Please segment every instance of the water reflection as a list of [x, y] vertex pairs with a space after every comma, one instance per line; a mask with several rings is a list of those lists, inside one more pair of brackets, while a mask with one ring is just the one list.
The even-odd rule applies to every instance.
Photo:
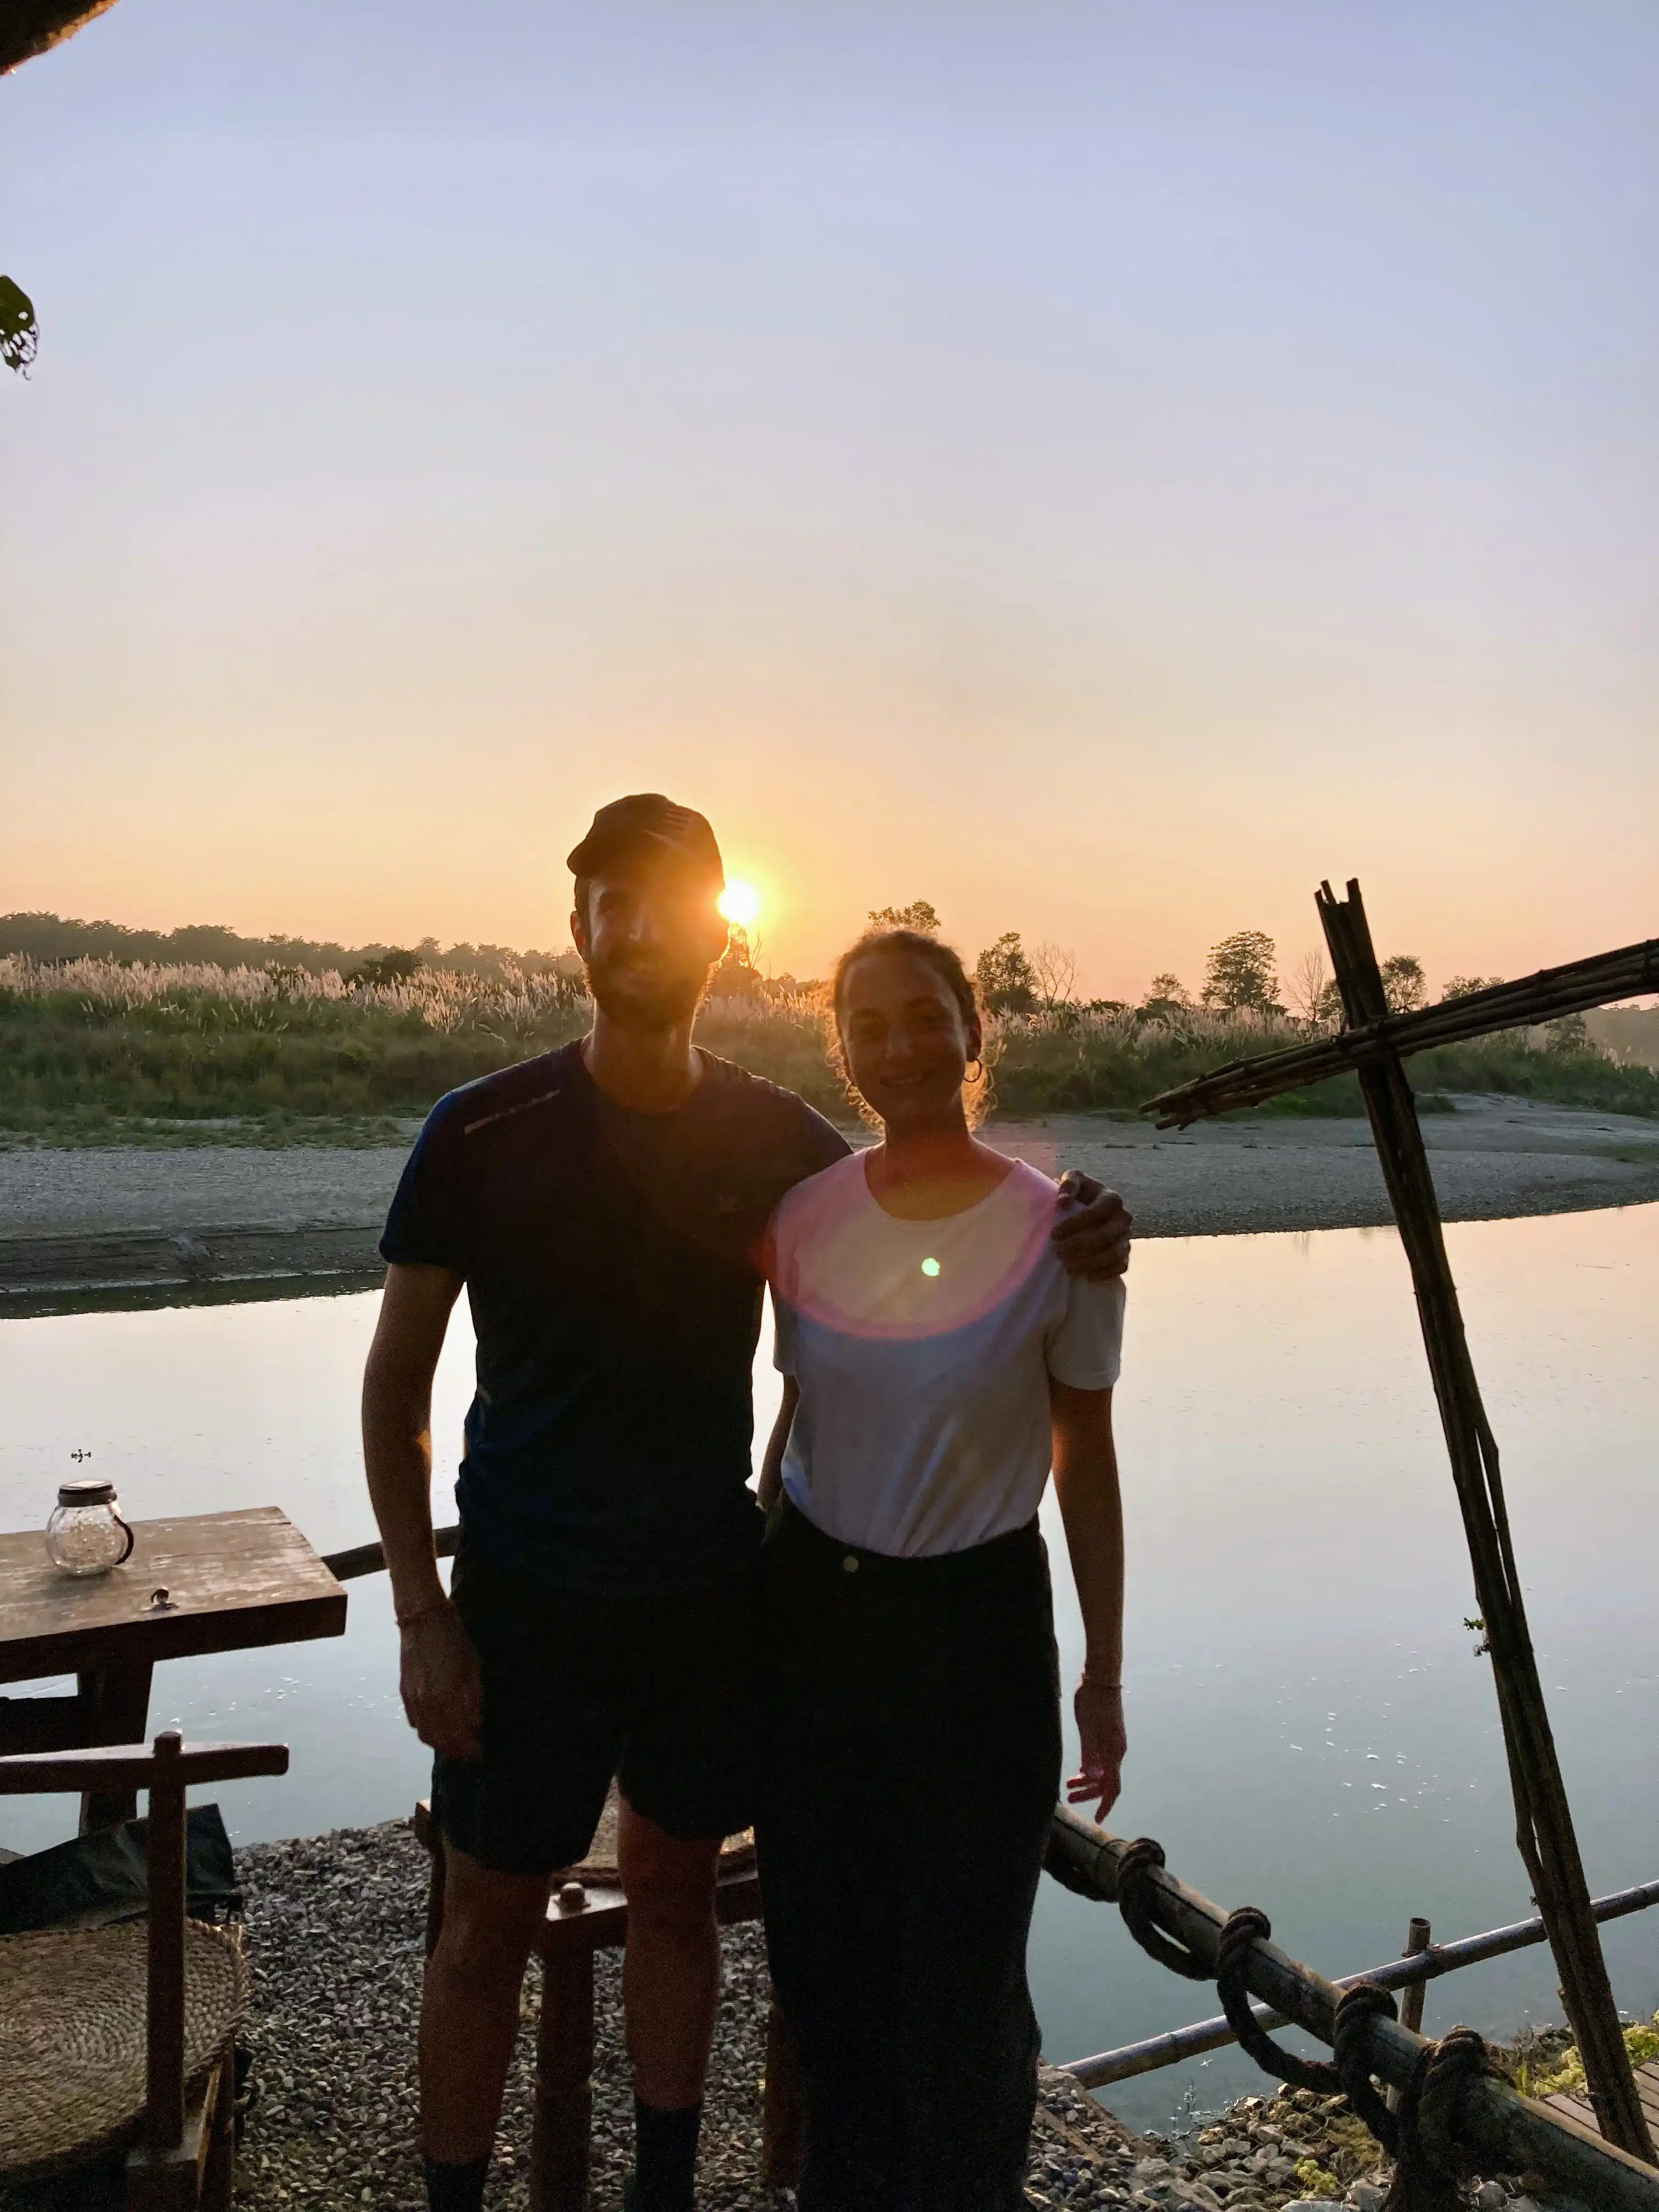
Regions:
[[[1131, 1753], [1116, 1830], [1158, 1835], [1175, 1869], [1218, 1900], [1261, 1902], [1287, 1948], [1336, 1972], [1397, 1952], [1413, 1911], [1449, 1937], [1524, 1915], [1530, 1907], [1516, 1852], [1489, 1670], [1462, 1624], [1474, 1607], [1460, 1524], [1418, 1336], [1408, 1275], [1391, 1231], [1147, 1243], [1136, 1254], [1119, 1417], [1131, 1553], [1127, 1678]], [[1598, 1892], [1659, 1875], [1659, 1677], [1650, 1586], [1659, 1518], [1653, 1455], [1659, 1427], [1659, 1207], [1450, 1228], [1447, 1237], [1504, 1461], [1528, 1605], [1592, 1885]], [[0, 1326], [0, 1527], [40, 1526], [77, 1448], [137, 1516], [276, 1502], [325, 1550], [372, 1534], [356, 1458], [356, 1392], [376, 1299], [357, 1296], [9, 1322]], [[344, 1639], [171, 1664], [158, 1671], [155, 1713], [200, 1734], [283, 1735], [295, 1747], [287, 1779], [224, 1787], [220, 1800], [239, 1836], [301, 1832], [406, 1813], [426, 1774], [396, 1703], [394, 1639], [383, 1577], [354, 1584]], [[1049, 2054], [1065, 2057], [1171, 2027], [1214, 2006], [1140, 1957], [1110, 1916], [1045, 1886], [1034, 1942], [1034, 1978]], [[1496, 2028], [1559, 2010], [1548, 1954], [1537, 1950], [1430, 1987], [1430, 2028], [1467, 2015]], [[1204, 2065], [1120, 2086], [1109, 2100], [1129, 2118], [1158, 2122], [1189, 2081], [1206, 2104], [1259, 2081], [1249, 2063], [1223, 2052]], [[1659, 1915], [1604, 1931], [1620, 2000], [1633, 2011], [1659, 2005]], [[452, 1459], [471, 1382], [464, 1315], [444, 1355], [434, 1402], [441, 1458]], [[0, 1810], [0, 1840], [26, 1849], [68, 1832], [73, 1808], [64, 1800], [13, 1800]], [[1081, 1656], [1057, 1522], [1052, 1528], [1066, 1666]], [[769, 1426], [778, 1389], [764, 1345], [756, 1376], [759, 1433]], [[450, 1518], [447, 1467], [437, 1484], [440, 1515]]]

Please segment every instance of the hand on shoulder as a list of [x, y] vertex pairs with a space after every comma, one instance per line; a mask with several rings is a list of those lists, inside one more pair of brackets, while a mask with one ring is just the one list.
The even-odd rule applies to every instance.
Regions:
[[1097, 1282], [1118, 1279], [1125, 1274], [1130, 1263], [1133, 1218], [1119, 1194], [1074, 1169], [1062, 1175], [1052, 1237], [1066, 1273]]

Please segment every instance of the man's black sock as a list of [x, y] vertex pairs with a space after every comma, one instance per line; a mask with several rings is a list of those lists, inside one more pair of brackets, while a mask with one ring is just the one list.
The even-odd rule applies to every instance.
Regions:
[[693, 2187], [702, 2105], [672, 2111], [648, 2106], [635, 2098], [636, 2162], [635, 2201], [640, 2212], [693, 2212]]
[[489, 2161], [488, 2154], [473, 2160], [454, 2163], [442, 2162], [424, 2155], [423, 2163], [429, 2212], [481, 2212], [484, 2188]]

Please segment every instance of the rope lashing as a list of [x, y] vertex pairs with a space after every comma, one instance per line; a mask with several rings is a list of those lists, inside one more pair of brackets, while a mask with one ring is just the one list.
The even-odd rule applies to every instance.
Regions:
[[1398, 2018], [1397, 2003], [1390, 1993], [1376, 1983], [1360, 1983], [1341, 1993], [1334, 2027], [1334, 2063], [1310, 2060], [1285, 2050], [1261, 2026], [1253, 2010], [1245, 1977], [1249, 1953], [1255, 1942], [1271, 1939], [1271, 1923], [1261, 1909], [1245, 1905], [1231, 1913], [1219, 1935], [1216, 1980], [1225, 2014], [1240, 2043], [1261, 2069], [1273, 2077], [1320, 2094], [1345, 2094], [1356, 2114], [1387, 2150], [1393, 2150], [1397, 2133], [1395, 2118], [1375, 2087], [1365, 2057], [1366, 2023], [1378, 2015]]
[[1334, 2065], [1352, 2108], [1376, 2139], [1391, 2154], [1396, 2152], [1401, 2133], [1398, 2119], [1376, 2089], [1366, 2057], [1366, 2032], [1369, 2021], [1379, 2016], [1398, 2019], [1398, 2004], [1392, 1994], [1378, 1983], [1359, 1983], [1344, 1990], [1338, 2002], [1334, 2027]]
[[1343, 2094], [1345, 2084], [1336, 2065], [1302, 2058], [1279, 2046], [1255, 2016], [1245, 1978], [1246, 1961], [1255, 1942], [1271, 1939], [1271, 1922], [1261, 1909], [1246, 1905], [1231, 1912], [1219, 1936], [1215, 1978], [1224, 2013], [1239, 2042], [1261, 2069], [1275, 2078], [1321, 2094]]
[[1194, 1980], [1209, 1980], [1211, 1970], [1188, 1949], [1158, 1929], [1152, 1918], [1152, 1871], [1165, 1867], [1165, 1854], [1159, 1842], [1144, 1836], [1131, 1842], [1120, 1855], [1116, 1872], [1117, 1899], [1122, 1921], [1135, 1941], [1154, 1960], [1178, 1975]]
[[1423, 2050], [1410, 2082], [1404, 2087], [1395, 2123], [1395, 2172], [1382, 2212], [1461, 2212], [1468, 2167], [1456, 2140], [1456, 2117], [1462, 2098], [1472, 2081], [1482, 2075], [1498, 2073], [1483, 2037], [1473, 2028], [1460, 2025]]
[[[1261, 1909], [1246, 1905], [1230, 1912], [1219, 1933], [1214, 1975], [1224, 2014], [1240, 2045], [1270, 2076], [1322, 2095], [1343, 2094], [1356, 2115], [1396, 2163], [1383, 2212], [1460, 2212], [1465, 2166], [1455, 2136], [1458, 2106], [1472, 2079], [1498, 2070], [1479, 2032], [1457, 2027], [1438, 2043], [1424, 2045], [1395, 2114], [1376, 2090], [1368, 2060], [1369, 2023], [1379, 2017], [1398, 2018], [1397, 2001], [1379, 1982], [1358, 1983], [1341, 1991], [1333, 2025], [1334, 2063], [1305, 2059], [1279, 2046], [1255, 2017], [1246, 1979], [1249, 1955], [1255, 1943], [1271, 1940], [1272, 1923]], [[1208, 1979], [1209, 1972], [1192, 1952], [1157, 1927], [1152, 1919], [1153, 1874], [1166, 1864], [1162, 1845], [1143, 1836], [1121, 1850], [1116, 1869], [1117, 1899], [1125, 1926], [1147, 1954], [1188, 1979]]]

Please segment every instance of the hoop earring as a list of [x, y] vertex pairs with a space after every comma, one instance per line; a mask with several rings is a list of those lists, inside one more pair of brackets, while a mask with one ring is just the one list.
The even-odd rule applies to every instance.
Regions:
[[964, 1082], [976, 1082], [982, 1079], [984, 1073], [982, 1059], [977, 1055], [973, 1060], [966, 1064], [964, 1070]]

